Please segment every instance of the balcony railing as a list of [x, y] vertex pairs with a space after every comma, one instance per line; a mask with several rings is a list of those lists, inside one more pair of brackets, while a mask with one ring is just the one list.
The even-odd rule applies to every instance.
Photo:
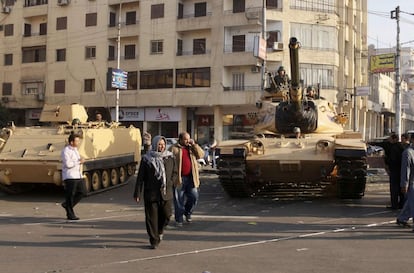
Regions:
[[223, 86], [223, 91], [259, 91], [261, 90], [261, 86]]
[[211, 54], [211, 50], [206, 50], [202, 53], [200, 52], [194, 53], [194, 51], [185, 51], [177, 52], [176, 56], [191, 56], [195, 55], [193, 56], [200, 55], [207, 55]]
[[28, 7], [42, 5], [46, 5], [48, 4], [48, 0], [25, 0], [24, 3], [24, 7]]
[[201, 18], [209, 16], [213, 15], [212, 14], [212, 12], [207, 12], [206, 15], [201, 15], [203, 16], [197, 15], [197, 17], [195, 13], [187, 14], [185, 14], [181, 16], [178, 16], [177, 19], [181, 19], [194, 18]]
[[234, 48], [232, 44], [226, 44], [224, 47], [224, 53], [229, 53], [246, 52], [253, 52], [253, 46], [247, 46]]

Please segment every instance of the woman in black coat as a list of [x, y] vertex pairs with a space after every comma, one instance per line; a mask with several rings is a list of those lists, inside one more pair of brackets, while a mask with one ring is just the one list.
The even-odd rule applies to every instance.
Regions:
[[144, 202], [146, 227], [152, 249], [157, 248], [163, 236], [164, 227], [168, 225], [172, 212], [173, 188], [173, 183], [177, 176], [177, 170], [174, 158], [172, 153], [166, 150], [166, 139], [162, 136], [155, 136], [152, 141], [151, 148], [142, 158], [139, 169], [134, 192], [134, 198], [136, 202], [140, 202], [143, 194]]

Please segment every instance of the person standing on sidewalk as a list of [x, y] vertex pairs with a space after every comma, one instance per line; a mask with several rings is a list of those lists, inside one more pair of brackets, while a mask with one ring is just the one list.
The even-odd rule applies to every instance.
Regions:
[[76, 134], [71, 133], [68, 138], [68, 142], [69, 144], [65, 146], [61, 153], [62, 167], [62, 179], [64, 184], [65, 196], [65, 201], [60, 205], [66, 210], [67, 220], [80, 220], [75, 214], [73, 208], [86, 194], [86, 190], [82, 175], [82, 171], [81, 166], [84, 162], [84, 159], [80, 157], [78, 149], [80, 142], [80, 136]]
[[183, 131], [179, 136], [178, 142], [170, 147], [170, 149], [174, 155], [178, 169], [178, 176], [174, 183], [174, 199], [175, 217], [176, 225], [180, 228], [183, 224], [183, 219], [185, 215], [187, 223], [192, 221], [192, 213], [198, 201], [199, 195], [199, 188], [200, 184], [199, 177], [199, 172], [197, 159], [202, 158], [204, 153], [203, 149], [191, 139], [189, 133]]
[[134, 192], [134, 198], [137, 203], [144, 197], [145, 217], [146, 227], [152, 249], [156, 249], [163, 238], [164, 227], [169, 223], [172, 212], [173, 188], [173, 183], [176, 179], [177, 171], [173, 155], [170, 151], [166, 151], [166, 139], [162, 136], [155, 136], [152, 140], [152, 144], [150, 149], [142, 158], [139, 169]]
[[409, 227], [408, 220], [414, 217], [414, 156], [414, 151], [413, 144], [414, 140], [413, 135], [410, 140], [412, 145], [405, 149], [402, 155], [401, 174], [401, 192], [406, 195], [406, 200], [403, 207], [398, 216], [396, 221], [397, 225], [404, 227]]

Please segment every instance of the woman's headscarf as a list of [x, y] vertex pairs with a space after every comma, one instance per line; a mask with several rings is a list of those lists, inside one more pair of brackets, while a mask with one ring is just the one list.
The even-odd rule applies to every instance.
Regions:
[[164, 164], [163, 159], [166, 157], [173, 156], [172, 152], [166, 150], [162, 152], [158, 152], [158, 144], [162, 139], [166, 144], [166, 140], [165, 137], [158, 135], [152, 139], [151, 146], [151, 150], [149, 151], [145, 154], [143, 159], [149, 164], [153, 166], [155, 170], [155, 177], [159, 180], [161, 180], [161, 187], [165, 195], [166, 189], [166, 177]]

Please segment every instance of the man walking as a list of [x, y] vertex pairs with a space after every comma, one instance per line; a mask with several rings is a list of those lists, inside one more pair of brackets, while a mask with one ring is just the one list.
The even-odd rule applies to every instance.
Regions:
[[197, 160], [203, 157], [204, 152], [200, 146], [191, 139], [189, 133], [183, 131], [179, 136], [178, 142], [169, 148], [174, 155], [178, 169], [178, 175], [176, 180], [174, 183], [174, 199], [175, 217], [176, 225], [180, 228], [183, 224], [183, 217], [185, 216], [187, 223], [192, 221], [191, 215], [198, 201], [199, 194], [198, 189], [200, 184], [199, 177], [198, 163]]
[[80, 143], [80, 136], [76, 134], [71, 133], [68, 138], [69, 144], [63, 149], [61, 153], [62, 165], [62, 179], [64, 183], [65, 197], [65, 201], [61, 205], [66, 210], [67, 220], [80, 220], [75, 214], [73, 208], [81, 199], [86, 193], [84, 182], [82, 178], [82, 173], [81, 166], [84, 162], [84, 159], [79, 156], [78, 147]]

